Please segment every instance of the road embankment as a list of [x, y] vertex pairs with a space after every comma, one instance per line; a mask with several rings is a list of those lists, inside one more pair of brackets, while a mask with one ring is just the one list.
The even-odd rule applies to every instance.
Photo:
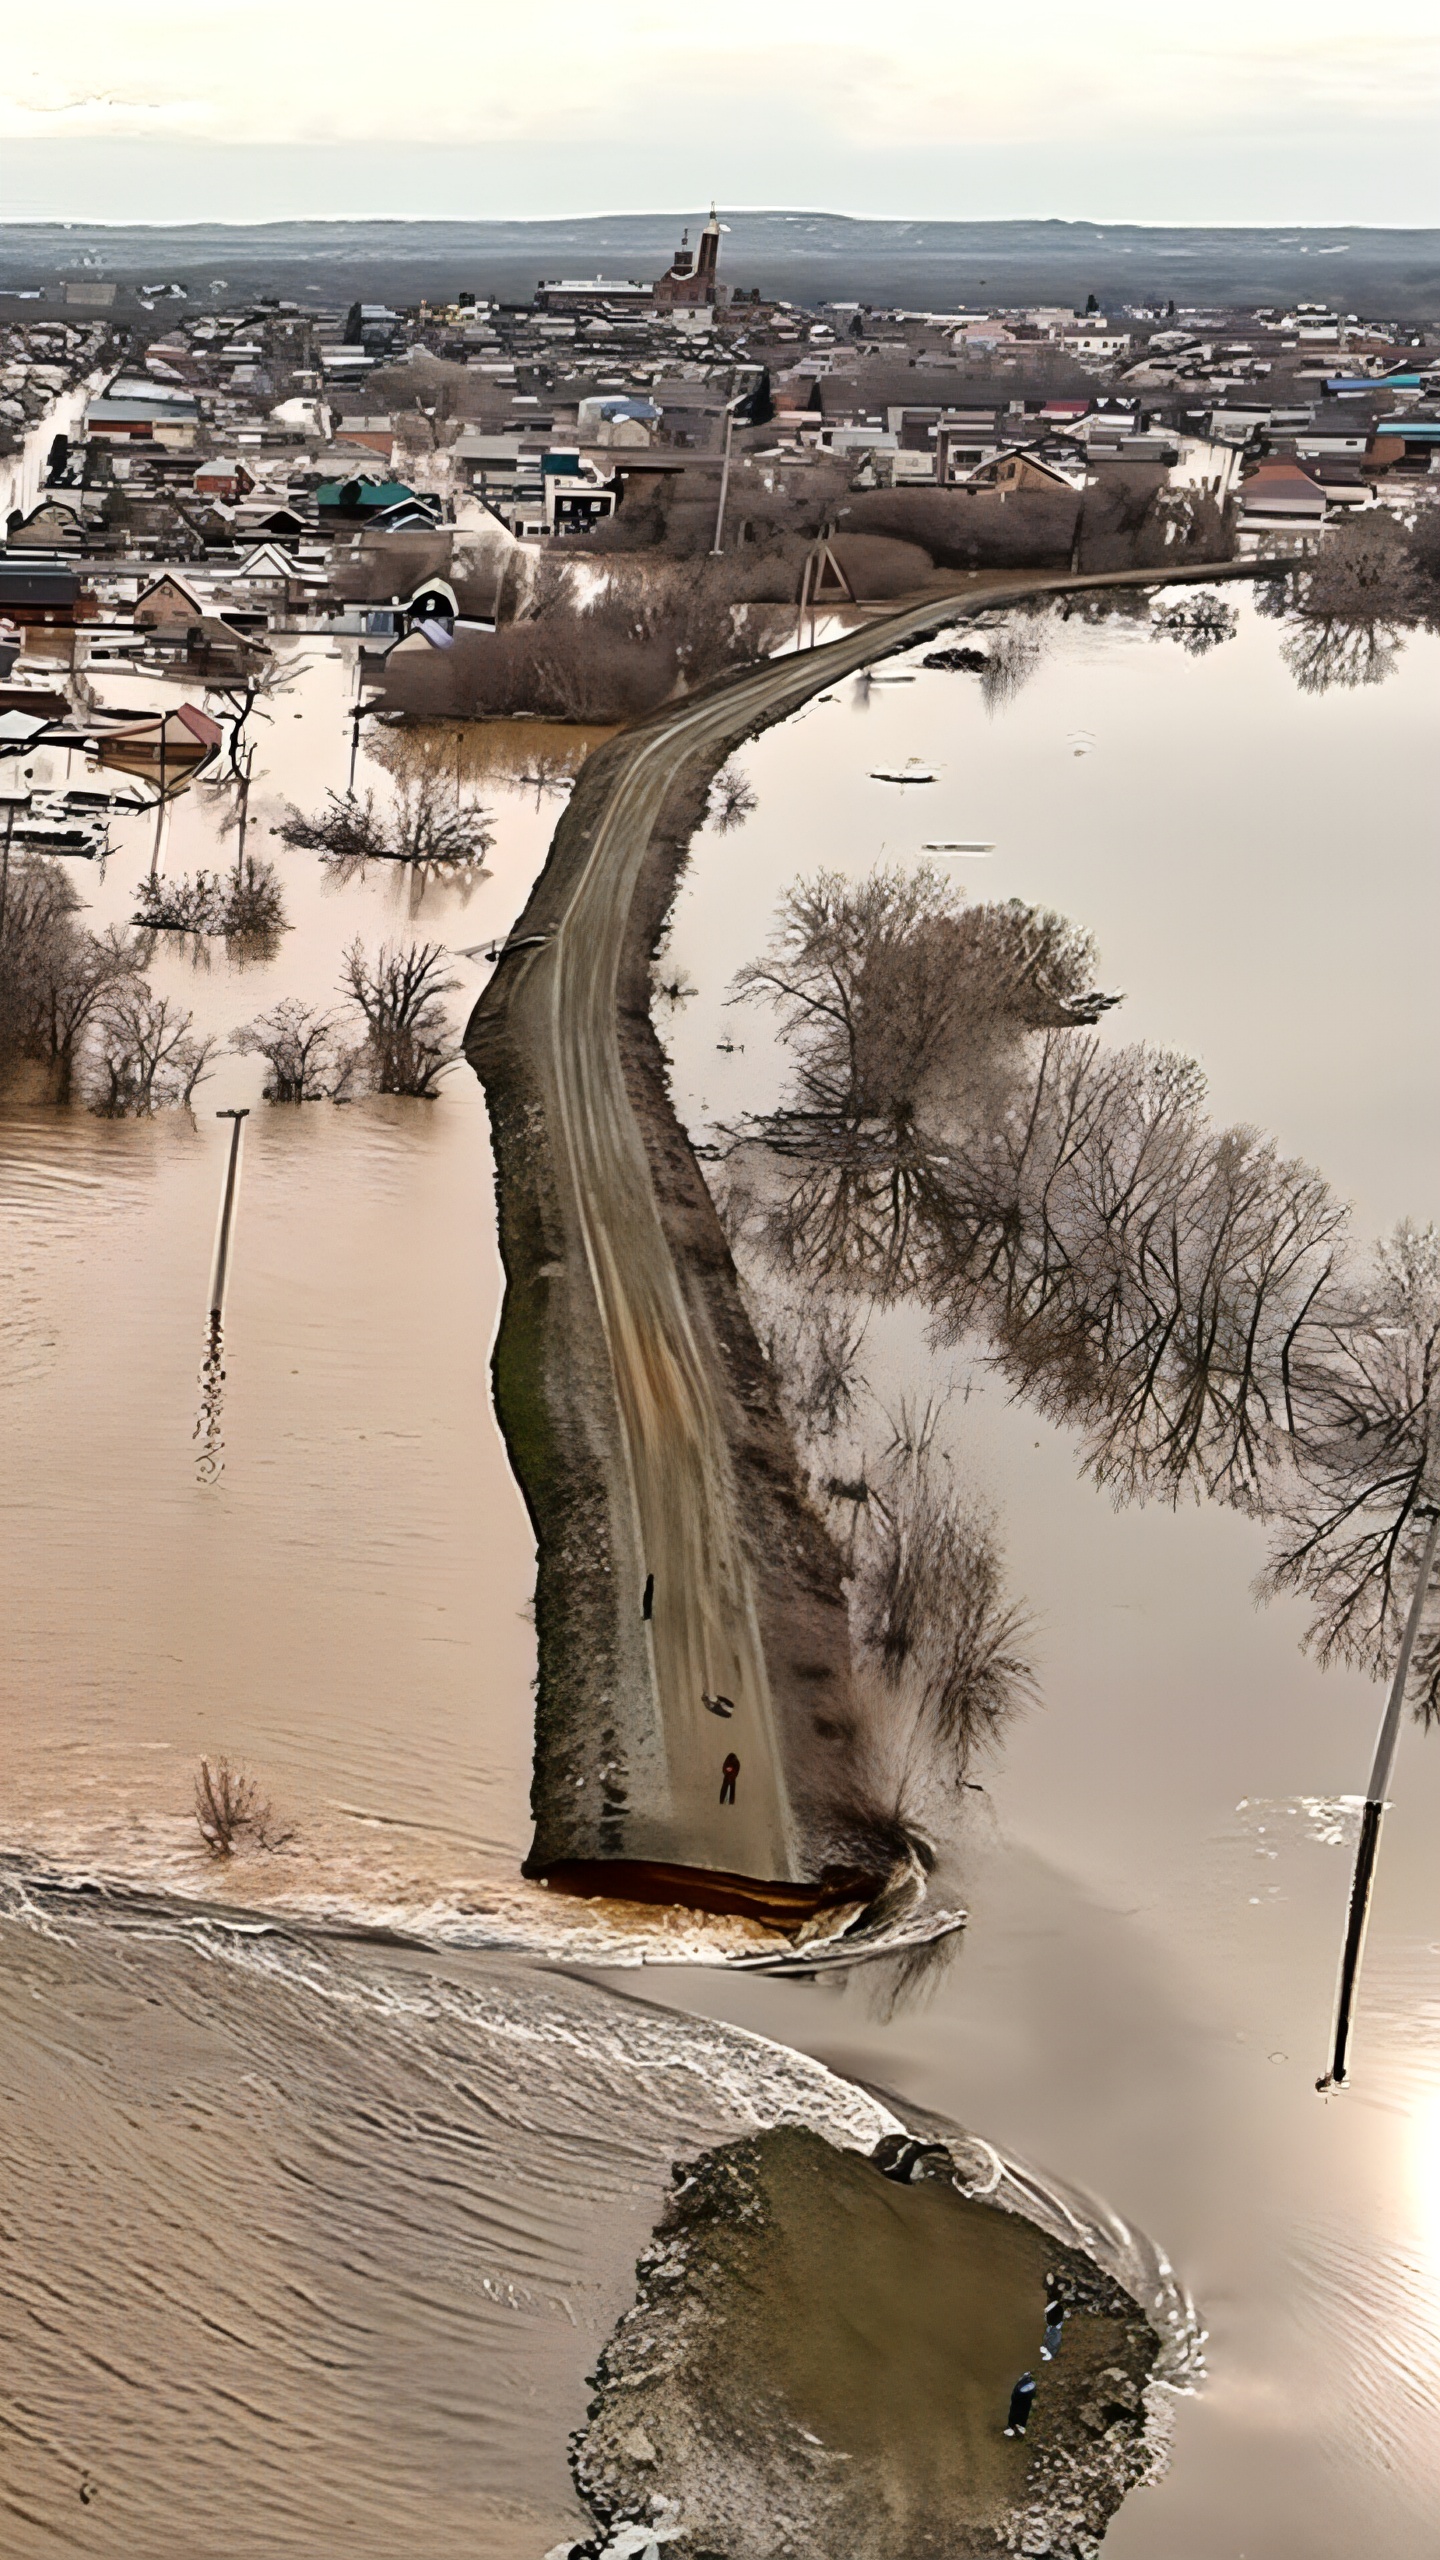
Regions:
[[[822, 647], [745, 670], [623, 731], [586, 763], [554, 838], [546, 866], [466, 1030], [466, 1052], [486, 1091], [494, 1133], [506, 1298], [493, 1362], [497, 1412], [537, 1535], [538, 1689], [530, 1873], [590, 1879], [608, 1867], [649, 1876], [698, 1908], [735, 1908], [763, 1882], [820, 1910], [864, 1876], [878, 1883], [907, 1858], [904, 1835], [870, 1780], [863, 1702], [854, 1679], [840, 1556], [813, 1507], [708, 1189], [668, 1095], [664, 1057], [650, 1019], [651, 965], [713, 774], [737, 746], [843, 676], [988, 607], [1064, 593], [1255, 574], [1251, 563], [1092, 576], [974, 577], [923, 596]], [[722, 1753], [740, 1762], [732, 1801], [722, 1798]]]

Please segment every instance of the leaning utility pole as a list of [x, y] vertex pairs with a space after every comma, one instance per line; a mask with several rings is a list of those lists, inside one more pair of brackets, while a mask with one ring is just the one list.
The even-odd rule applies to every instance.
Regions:
[[1393, 1769], [1408, 1678], [1440, 1539], [1440, 1509], [1438, 1505], [1424, 1548], [1385, 1713], [1380, 1728], [1362, 1817], [1339, 1980], [1331, 2067], [1315, 2084], [1320, 2092], [1347, 2087], [1347, 2055], [1354, 1996], [1360, 1970], [1384, 1809]]

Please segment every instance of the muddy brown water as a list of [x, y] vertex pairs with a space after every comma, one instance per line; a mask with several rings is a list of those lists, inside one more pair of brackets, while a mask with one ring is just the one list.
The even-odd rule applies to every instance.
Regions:
[[[1122, 2509], [1105, 2547], [1149, 2560], [1413, 2554], [1429, 2528], [1440, 2408], [1440, 1930], [1429, 1845], [1440, 1806], [1440, 1747], [1407, 1733], [1385, 1845], [1350, 2096], [1318, 2100], [1351, 1824], [1379, 1702], [1365, 1683], [1305, 1664], [1289, 1611], [1254, 1612], [1255, 1533], [1227, 1514], [1116, 1513], [1076, 1481], [1069, 1444], [957, 1362], [951, 1445], [1003, 1514], [1013, 1580], [1041, 1617], [1044, 1701], [988, 1769], [954, 1865], [972, 1925], [927, 1999], [889, 2014], [882, 1975], [828, 1987], [653, 1970], [642, 1984], [670, 2021], [492, 1955], [435, 1960], [311, 1948], [175, 1918], [176, 1893], [442, 1934], [502, 1911], [527, 1834], [531, 1539], [489, 1412], [487, 1364], [499, 1289], [484, 1106], [462, 1073], [435, 1104], [263, 1111], [254, 1061], [226, 1059], [189, 1119], [117, 1125], [12, 1099], [0, 1123], [5, 1228], [2, 1847], [69, 1881], [101, 1872], [161, 1894], [125, 1931], [12, 1883], [0, 2033], [7, 2243], [8, 2547], [258, 2554], [338, 2542], [380, 2560], [404, 2547], [538, 2555], [576, 2520], [562, 2445], [678, 2151], [821, 2103], [805, 2057], [976, 2126], [1154, 2231], [1198, 2296], [1211, 2333], [1206, 2391], [1180, 2404], [1171, 2474]], [[1388, 686], [1314, 701], [1296, 693], [1269, 625], [1242, 607], [1240, 637], [1196, 663], [1135, 627], [1056, 626], [1029, 683], [992, 718], [965, 676], [844, 689], [746, 753], [760, 806], [744, 828], [706, 841], [683, 894], [673, 951], [700, 992], [665, 1018], [682, 1105], [697, 1127], [767, 1093], [767, 1031], [721, 1002], [787, 881], [823, 861], [856, 871], [943, 838], [995, 842], [954, 862], [980, 894], [1042, 897], [1096, 930], [1119, 1036], [1164, 1039], [1203, 1059], [1219, 1112], [1271, 1127], [1355, 1199], [1361, 1232], [1434, 1209], [1434, 642], [1414, 640]], [[317, 652], [261, 737], [251, 843], [281, 864], [294, 930], [261, 970], [161, 951], [151, 974], [222, 1031], [285, 994], [329, 995], [345, 942], [409, 929], [479, 945], [518, 911], [560, 805], [542, 763], [477, 777], [498, 818], [489, 880], [453, 888], [374, 873], [339, 886], [266, 836], [280, 805], [345, 781], [351, 670]], [[296, 1832], [285, 1852], [216, 1881], [189, 1820], [189, 1774], [202, 1749], [245, 1758]], [[214, 1108], [250, 1101], [217, 1440], [206, 1461], [199, 1375], [223, 1136]], [[875, 1332], [876, 1379], [893, 1398], [932, 1377], [920, 1330], [901, 1316]], [[101, 879], [76, 867], [99, 922], [127, 914], [150, 844], [138, 822]], [[166, 866], [224, 858], [200, 792], [178, 804]], [[794, 2049], [795, 2062], [706, 2042], [712, 2013]], [[914, 754], [940, 775], [920, 790], [869, 781]]]

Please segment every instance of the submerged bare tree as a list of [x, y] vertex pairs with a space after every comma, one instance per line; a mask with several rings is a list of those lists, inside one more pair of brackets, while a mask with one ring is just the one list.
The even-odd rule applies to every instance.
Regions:
[[135, 925], [146, 932], [172, 931], [182, 934], [207, 935], [222, 932], [227, 881], [220, 875], [202, 869], [194, 875], [154, 875], [137, 883]]
[[949, 1152], [979, 1114], [1026, 1032], [1047, 1024], [1093, 1022], [1116, 1000], [1093, 989], [1093, 944], [1057, 915], [1016, 901], [974, 908], [930, 865], [909, 871], [880, 870], [858, 885], [827, 872], [789, 892], [767, 954], [737, 973], [731, 1000], [757, 995], [774, 1006], [794, 1061], [793, 1089], [783, 1109], [755, 1125], [768, 1148], [798, 1166], [795, 1184], [775, 1226], [775, 1243], [795, 1267], [886, 1296], [916, 1286], [934, 1232], [945, 1223]]
[[352, 1060], [341, 1044], [333, 1016], [291, 996], [235, 1031], [231, 1045], [238, 1053], [263, 1055], [269, 1070], [264, 1087], [266, 1101], [296, 1103], [318, 1099], [344, 1089], [352, 1069]]
[[270, 1848], [282, 1845], [269, 1802], [262, 1798], [256, 1781], [222, 1754], [213, 1765], [203, 1758], [194, 1782], [195, 1818], [204, 1844], [214, 1857], [230, 1857], [242, 1845]]
[[341, 989], [362, 1019], [369, 1072], [377, 1093], [434, 1099], [441, 1071], [459, 1054], [441, 1000], [459, 986], [459, 979], [444, 974], [450, 954], [440, 943], [384, 944], [372, 958], [357, 939], [343, 955]]
[[229, 878], [222, 930], [234, 953], [258, 958], [273, 956], [280, 937], [288, 929], [279, 877], [272, 863], [243, 852]]
[[1181, 602], [1170, 604], [1152, 618], [1152, 637], [1173, 639], [1191, 656], [1200, 657], [1235, 637], [1239, 627], [1238, 607], [1219, 596], [1201, 590]]
[[311, 816], [289, 807], [279, 832], [284, 842], [343, 863], [378, 860], [420, 865], [473, 866], [481, 863], [496, 839], [488, 812], [446, 787], [438, 772], [423, 771], [413, 778], [401, 780], [391, 807], [378, 807], [372, 791], [361, 799], [329, 792], [324, 808]]
[[251, 854], [243, 854], [233, 872], [209, 872], [203, 868], [193, 875], [154, 875], [137, 883], [135, 925], [145, 932], [165, 931], [197, 936], [219, 935], [251, 951], [262, 946], [271, 952], [287, 927], [281, 886], [274, 865]]
[[48, 1069], [58, 1101], [70, 1100], [78, 1065], [96, 1017], [108, 994], [139, 969], [139, 956], [132, 940], [116, 927], [94, 936], [78, 922], [84, 903], [58, 862], [38, 857], [5, 863], [0, 911], [0, 1071], [19, 1057]]
[[190, 1105], [218, 1044], [212, 1037], [194, 1035], [192, 1015], [174, 1005], [170, 998], [156, 995], [145, 979], [128, 979], [108, 992], [99, 1014], [91, 1071], [92, 1107], [108, 1116], [146, 1116], [161, 1108]]

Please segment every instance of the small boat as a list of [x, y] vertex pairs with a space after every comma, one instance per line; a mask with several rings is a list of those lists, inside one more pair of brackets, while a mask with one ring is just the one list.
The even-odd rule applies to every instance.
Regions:
[[870, 778], [888, 783], [905, 785], [932, 783], [938, 778], [934, 770], [921, 764], [915, 759], [910, 759], [903, 768], [873, 769]]
[[923, 843], [922, 852], [935, 855], [984, 857], [996, 850], [993, 842], [974, 840], [949, 840]]

